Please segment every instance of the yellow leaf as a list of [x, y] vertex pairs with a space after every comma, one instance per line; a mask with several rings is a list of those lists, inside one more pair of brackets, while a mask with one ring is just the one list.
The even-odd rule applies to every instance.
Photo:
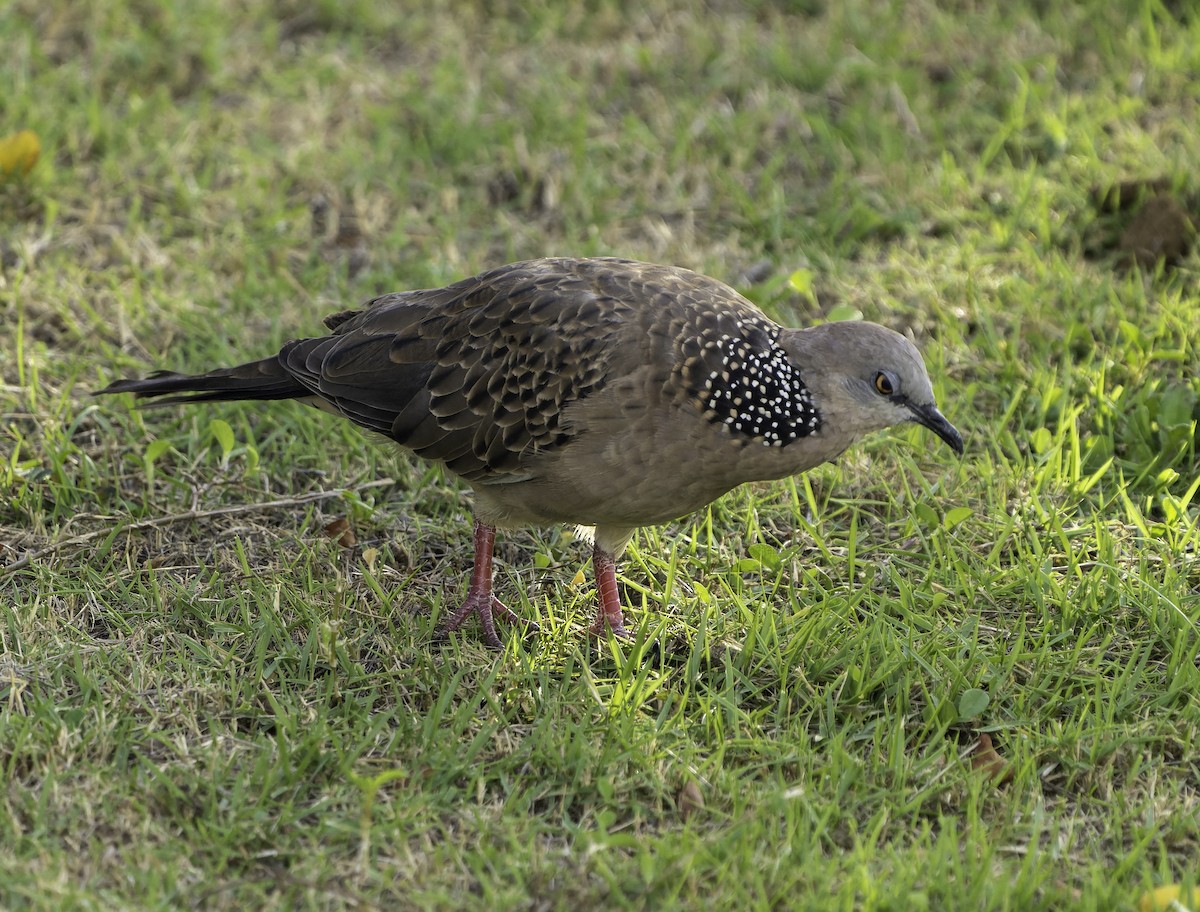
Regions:
[[7, 176], [17, 174], [22, 176], [28, 173], [36, 163], [40, 155], [40, 142], [36, 134], [29, 130], [24, 130], [0, 139], [0, 175]]
[[1193, 891], [1185, 895], [1181, 886], [1177, 884], [1172, 884], [1160, 887], [1143, 895], [1140, 899], [1138, 905], [1140, 912], [1188, 912], [1196, 907], [1196, 900], [1200, 899], [1200, 895]]
[[586, 578], [581, 568], [573, 578], [571, 584], [574, 587], [582, 586], [585, 582]]

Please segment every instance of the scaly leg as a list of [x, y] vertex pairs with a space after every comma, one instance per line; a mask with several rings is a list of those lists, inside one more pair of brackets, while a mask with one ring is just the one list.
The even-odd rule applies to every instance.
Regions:
[[496, 528], [476, 519], [474, 526], [474, 560], [471, 580], [467, 596], [463, 603], [438, 629], [437, 638], [441, 639], [460, 627], [471, 614], [478, 614], [483, 630], [483, 642], [491, 648], [503, 648], [495, 626], [494, 615], [498, 615], [513, 623], [522, 622], [528, 627], [536, 628], [536, 624], [517, 615], [492, 594], [493, 578], [493, 554]]
[[603, 637], [606, 625], [617, 638], [631, 639], [634, 635], [624, 624], [616, 576], [616, 564], [614, 558], [597, 544], [593, 551], [593, 563], [597, 589], [598, 611], [596, 620], [589, 629], [592, 634]]

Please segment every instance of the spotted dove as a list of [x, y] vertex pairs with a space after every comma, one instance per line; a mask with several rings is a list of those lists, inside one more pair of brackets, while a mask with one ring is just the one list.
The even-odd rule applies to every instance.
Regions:
[[487, 644], [500, 646], [493, 617], [517, 618], [492, 592], [495, 529], [563, 523], [594, 527], [593, 565], [600, 608], [592, 632], [626, 635], [614, 567], [637, 527], [669, 521], [700, 509], [741, 483], [786, 477], [833, 459], [864, 434], [910, 420], [925, 426], [961, 454], [963, 438], [938, 410], [920, 353], [904, 336], [868, 322], [834, 322], [803, 329], [782, 328], [726, 284], [684, 269], [612, 258], [546, 258], [506, 265], [437, 289], [391, 293], [325, 319], [330, 335], [292, 341], [268, 358], [192, 376], [169, 372], [114, 382], [100, 393], [128, 392], [173, 401], [296, 399], [343, 416], [464, 479], [475, 490], [474, 565], [465, 602], [441, 625], [443, 634], [478, 614]]

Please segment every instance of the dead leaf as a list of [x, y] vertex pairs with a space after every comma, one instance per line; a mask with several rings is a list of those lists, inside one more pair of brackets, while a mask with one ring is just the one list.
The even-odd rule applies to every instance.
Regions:
[[1120, 238], [1119, 247], [1126, 257], [1144, 267], [1153, 267], [1160, 259], [1168, 265], [1175, 265], [1188, 254], [1195, 237], [1196, 228], [1183, 206], [1170, 194], [1161, 194], [1147, 201], [1130, 223]]
[[352, 548], [356, 543], [356, 537], [352, 529], [348, 520], [344, 517], [340, 517], [327, 524], [324, 528], [324, 532], [329, 536], [337, 539], [337, 544], [344, 548]]
[[705, 805], [703, 794], [694, 780], [690, 780], [683, 785], [677, 797], [677, 805], [680, 817], [685, 822], [696, 813], [704, 809]]
[[948, 83], [954, 78], [955, 72], [953, 67], [949, 62], [943, 61], [930, 61], [925, 64], [925, 72], [926, 76], [933, 84], [938, 85]]
[[0, 177], [23, 176], [29, 173], [40, 157], [40, 142], [36, 133], [29, 130], [22, 130], [16, 133], [0, 139]]
[[997, 786], [1006, 785], [1012, 781], [1014, 774], [1010, 765], [1000, 755], [995, 749], [990, 735], [986, 733], [978, 733], [976, 745], [971, 752], [971, 759], [972, 767], [987, 774]]

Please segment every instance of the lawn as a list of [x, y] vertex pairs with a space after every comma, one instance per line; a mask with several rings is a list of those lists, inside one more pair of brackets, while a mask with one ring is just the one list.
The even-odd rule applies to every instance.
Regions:
[[[0, 907], [7, 909], [1134, 909], [1149, 890], [1200, 879], [1200, 468], [1200, 273], [1189, 224], [1200, 220], [1200, 19], [1188, 4], [1140, 0], [1082, 4], [846, 1], [437, 3], [15, 0], [0, 10], [0, 137], [33, 130], [42, 152], [32, 169], [0, 162]], [[470, 558], [469, 491], [331, 416], [294, 404], [219, 404], [146, 411], [89, 394], [117, 377], [248, 361], [380, 292], [439, 285], [502, 262], [550, 254], [620, 255], [690, 267], [729, 282], [786, 324], [864, 317], [909, 333], [925, 354], [942, 408], [968, 441], [962, 461], [920, 429], [877, 435], [803, 477], [738, 489], [702, 513], [638, 533], [620, 573], [636, 643], [592, 639], [588, 550], [565, 529], [529, 530], [498, 541], [497, 593], [542, 630], [489, 652], [471, 627], [440, 644], [433, 631], [464, 594]]]

